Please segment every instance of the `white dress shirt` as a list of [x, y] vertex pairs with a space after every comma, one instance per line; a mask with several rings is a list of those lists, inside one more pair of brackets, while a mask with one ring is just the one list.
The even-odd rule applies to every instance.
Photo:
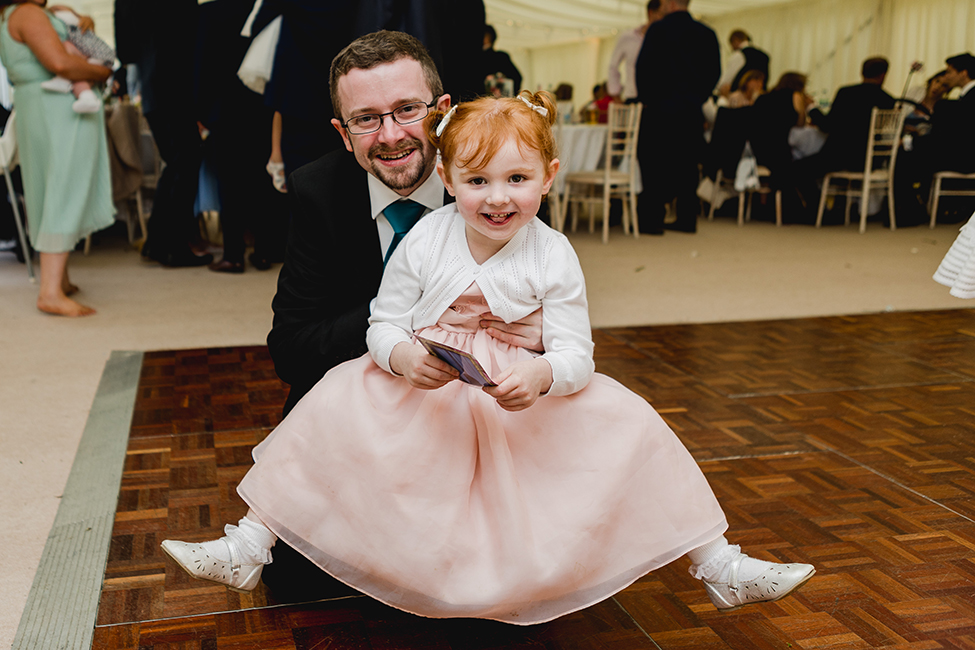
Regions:
[[372, 216], [376, 223], [380, 240], [382, 254], [384, 259], [388, 248], [394, 236], [394, 230], [383, 213], [387, 206], [401, 199], [407, 198], [423, 205], [426, 209], [422, 216], [444, 205], [444, 186], [438, 173], [434, 171], [427, 180], [408, 197], [404, 197], [392, 190], [372, 174], [368, 174], [368, 183]]

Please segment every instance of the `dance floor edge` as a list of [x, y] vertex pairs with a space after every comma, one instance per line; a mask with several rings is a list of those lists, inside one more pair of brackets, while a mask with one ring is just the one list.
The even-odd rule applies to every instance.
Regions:
[[108, 364], [13, 648], [67, 647], [142, 650], [252, 648], [812, 648], [975, 648], [975, 313], [966, 309], [752, 322], [602, 329], [595, 332], [597, 368], [651, 401], [699, 462], [729, 518], [729, 539], [757, 558], [815, 563], [818, 574], [792, 597], [723, 614], [716, 611], [682, 559], [649, 575], [602, 603], [544, 625], [519, 627], [484, 621], [425, 619], [399, 612], [339, 585], [312, 601], [297, 593], [272, 593], [263, 584], [248, 596], [187, 577], [158, 548], [162, 538], [211, 539], [246, 510], [234, 488], [251, 463], [250, 450], [276, 426], [288, 388], [277, 379], [265, 347], [246, 347], [115, 353]]

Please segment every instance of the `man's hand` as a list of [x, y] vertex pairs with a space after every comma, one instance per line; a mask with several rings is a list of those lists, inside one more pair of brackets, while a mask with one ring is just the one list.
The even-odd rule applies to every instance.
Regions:
[[527, 408], [534, 404], [540, 394], [549, 391], [553, 382], [552, 371], [549, 363], [542, 359], [534, 359], [516, 363], [510, 366], [493, 380], [499, 385], [483, 387], [484, 391], [497, 399], [499, 406], [508, 411], [519, 411]]
[[458, 378], [459, 374], [457, 370], [438, 358], [430, 354], [421, 346], [405, 342], [401, 342], [394, 347], [390, 357], [390, 367], [395, 373], [403, 376], [411, 386], [419, 389], [428, 390], [439, 388], [451, 381]]
[[492, 314], [483, 317], [480, 323], [480, 327], [487, 330], [488, 334], [496, 339], [514, 346], [538, 352], [544, 352], [544, 346], [542, 342], [542, 309], [541, 307], [523, 319], [509, 324]]

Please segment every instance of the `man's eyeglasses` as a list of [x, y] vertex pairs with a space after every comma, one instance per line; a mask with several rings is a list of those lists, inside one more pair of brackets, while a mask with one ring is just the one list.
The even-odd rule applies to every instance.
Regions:
[[389, 116], [399, 125], [407, 125], [420, 121], [428, 115], [429, 109], [436, 105], [437, 98], [430, 103], [416, 102], [403, 105], [389, 112], [380, 114], [368, 114], [356, 116], [341, 125], [350, 133], [348, 134], [359, 135], [369, 134], [380, 130], [384, 117]]

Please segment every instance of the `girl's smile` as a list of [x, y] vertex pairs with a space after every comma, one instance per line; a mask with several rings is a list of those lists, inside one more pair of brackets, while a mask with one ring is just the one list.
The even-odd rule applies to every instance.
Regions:
[[[446, 170], [440, 162], [438, 170], [449, 193], [457, 199], [458, 209], [465, 221], [468, 244], [475, 261], [482, 263], [500, 250], [519, 230], [536, 216], [542, 197], [550, 188], [558, 168], [558, 161], [554, 160], [546, 167], [537, 153], [523, 151], [514, 140], [508, 140], [482, 169], [474, 169], [451, 164]], [[456, 158], [463, 161], [469, 156], [461, 155]]]

